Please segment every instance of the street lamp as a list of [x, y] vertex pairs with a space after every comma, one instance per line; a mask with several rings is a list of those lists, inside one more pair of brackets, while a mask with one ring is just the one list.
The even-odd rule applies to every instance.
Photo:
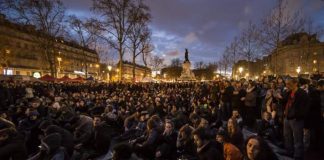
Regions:
[[301, 71], [301, 67], [299, 65], [296, 70], [296, 71], [298, 74], [298, 76]]
[[107, 66], [108, 72], [108, 77], [107, 75], [108, 79], [108, 82], [110, 82], [110, 71], [112, 70], [112, 66], [108, 65], [110, 66]]
[[99, 64], [96, 64], [95, 66], [98, 70], [97, 71], [98, 75], [97, 73], [97, 78], [100, 79], [100, 75], [99, 77], [100, 72], [100, 68]]
[[239, 67], [238, 72], [239, 70], [240, 76], [241, 77], [242, 77], [243, 67]]
[[61, 64], [62, 58], [61, 57], [57, 57], [58, 65], [59, 63], [58, 70], [58, 74], [60, 74]]
[[243, 71], [243, 67], [239, 67], [239, 73], [241, 74]]

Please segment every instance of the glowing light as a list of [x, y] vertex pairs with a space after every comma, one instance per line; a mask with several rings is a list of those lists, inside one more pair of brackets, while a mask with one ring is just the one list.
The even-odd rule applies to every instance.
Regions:
[[301, 71], [301, 67], [299, 65], [296, 70], [297, 73], [299, 74]]
[[243, 71], [243, 67], [239, 67], [239, 72], [242, 73]]

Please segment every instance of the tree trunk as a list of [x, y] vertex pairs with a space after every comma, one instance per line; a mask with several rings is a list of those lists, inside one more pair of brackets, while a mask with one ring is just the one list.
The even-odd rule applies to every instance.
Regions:
[[123, 81], [122, 72], [123, 74], [123, 68], [122, 70], [123, 62], [123, 55], [122, 51], [123, 53], [122, 49], [122, 45], [123, 44], [119, 43], [119, 59], [120, 61], [119, 66], [118, 81]]
[[132, 77], [133, 84], [136, 80], [135, 73], [136, 63], [135, 65], [136, 56], [135, 58], [135, 53], [133, 53], [133, 59], [132, 63], [133, 61], [132, 75], [133, 79]]

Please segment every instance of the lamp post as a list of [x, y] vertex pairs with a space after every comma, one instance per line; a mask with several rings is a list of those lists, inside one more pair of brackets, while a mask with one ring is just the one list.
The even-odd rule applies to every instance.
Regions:
[[9, 49], [6, 49], [5, 52], [5, 57], [4, 55], [5, 59], [4, 57], [5, 66], [5, 70], [4, 68], [5, 73], [3, 74], [7, 75], [7, 72], [9, 67], [8, 62], [9, 56], [11, 52]]
[[58, 65], [59, 63], [57, 75], [59, 77], [60, 72], [61, 68], [61, 64], [62, 58], [61, 57], [57, 57]]
[[107, 66], [108, 72], [108, 77], [107, 75], [108, 79], [108, 82], [110, 82], [110, 71], [112, 70], [112, 66], [108, 65], [110, 66]]
[[95, 66], [97, 69], [97, 74], [98, 72], [97, 77], [99, 81], [100, 79], [100, 75], [99, 77], [100, 71], [99, 64], [96, 64]]

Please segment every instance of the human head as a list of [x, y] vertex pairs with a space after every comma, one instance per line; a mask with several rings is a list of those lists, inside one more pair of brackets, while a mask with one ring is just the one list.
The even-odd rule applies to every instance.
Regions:
[[228, 136], [227, 132], [222, 129], [221, 129], [217, 132], [216, 137], [216, 141], [222, 144], [226, 142], [228, 142]]
[[230, 135], [234, 134], [238, 129], [238, 127], [237, 120], [233, 118], [229, 118], [228, 123], [227, 121], [227, 126], [228, 132]]
[[16, 133], [16, 130], [15, 129], [10, 127], [11, 128], [4, 128], [0, 130], [0, 145], [4, 143], [8, 140], [10, 136]]
[[272, 150], [267, 143], [261, 137], [257, 136], [251, 136], [246, 140], [245, 147], [246, 147], [245, 150], [246, 157], [250, 160], [256, 160], [273, 159], [277, 159], [276, 155], [274, 154]]
[[209, 123], [205, 118], [201, 118], [200, 122], [199, 127], [206, 128], [208, 127]]
[[240, 115], [237, 109], [233, 109], [232, 113], [232, 117], [237, 118], [239, 118]]
[[263, 119], [267, 121], [269, 121], [271, 118], [271, 114], [268, 112], [264, 112], [263, 115]]
[[204, 128], [199, 127], [198, 129], [197, 127], [197, 129], [193, 131], [192, 136], [193, 134], [194, 143], [196, 144], [197, 148], [201, 147], [207, 143], [208, 141], [208, 137], [209, 137], [206, 132], [206, 129]]
[[324, 79], [322, 79], [318, 81], [318, 88], [320, 91], [324, 91]]
[[164, 132], [168, 134], [172, 133], [173, 129], [174, 129], [174, 125], [172, 121], [168, 120], [166, 120], [164, 130]]
[[290, 78], [289, 80], [288, 78], [286, 85], [289, 90], [296, 90], [298, 87], [298, 79], [296, 78]]
[[180, 138], [183, 139], [190, 139], [192, 133], [194, 129], [194, 128], [190, 126], [187, 124], [183, 126], [182, 126], [179, 131]]
[[94, 116], [93, 121], [93, 126], [95, 127], [99, 125], [102, 121], [100, 116]]
[[38, 108], [39, 107], [41, 103], [40, 99], [36, 98], [34, 98], [33, 100], [32, 98], [31, 104], [32, 108]]

